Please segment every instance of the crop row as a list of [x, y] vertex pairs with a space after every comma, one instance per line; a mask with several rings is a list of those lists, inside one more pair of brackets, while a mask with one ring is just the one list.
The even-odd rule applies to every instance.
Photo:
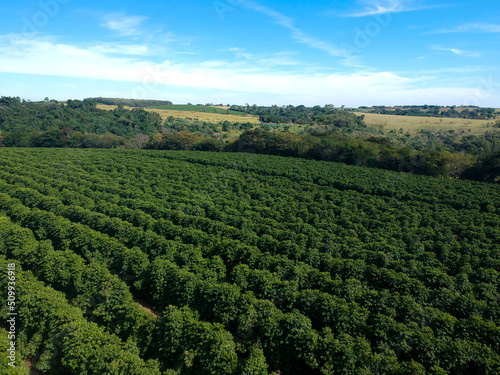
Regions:
[[[387, 172], [361, 170], [344, 166], [255, 156], [233, 158], [214, 154], [154, 153], [83, 152], [10, 150], [0, 156], [6, 167], [0, 172], [0, 208], [7, 216], [0, 226], [15, 228], [7, 237], [20, 239], [1, 247], [3, 253], [64, 294], [66, 299], [80, 309], [82, 316], [102, 329], [136, 345], [141, 360], [158, 360], [157, 368], [164, 372], [197, 373], [263, 373], [278, 369], [284, 373], [329, 374], [335, 371], [347, 373], [463, 373], [500, 371], [500, 310], [498, 296], [500, 277], [500, 220], [496, 212], [497, 192], [491, 185], [443, 181], [441, 193], [431, 194], [438, 182], [431, 179], [412, 191], [409, 186], [414, 176], [402, 177], [394, 185], [404, 188], [399, 196], [386, 182]], [[131, 295], [144, 299], [154, 308], [162, 311], [161, 319], [144, 312]], [[453, 203], [444, 192], [464, 191], [467, 202]], [[376, 178], [370, 187], [366, 182], [368, 177]], [[476, 186], [483, 196], [473, 197]]]

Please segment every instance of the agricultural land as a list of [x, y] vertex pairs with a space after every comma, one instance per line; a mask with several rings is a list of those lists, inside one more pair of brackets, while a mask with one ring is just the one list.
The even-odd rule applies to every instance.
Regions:
[[[500, 279], [500, 190], [497, 184], [436, 178], [329, 162], [265, 155], [183, 151], [53, 148], [4, 148], [0, 150], [0, 267], [14, 274], [17, 323], [18, 369], [46, 374], [195, 374], [199, 375], [286, 374], [498, 374], [500, 370], [500, 311], [498, 295]], [[8, 290], [7, 277], [0, 278], [0, 288]], [[8, 368], [5, 355], [0, 361], [1, 370]]]

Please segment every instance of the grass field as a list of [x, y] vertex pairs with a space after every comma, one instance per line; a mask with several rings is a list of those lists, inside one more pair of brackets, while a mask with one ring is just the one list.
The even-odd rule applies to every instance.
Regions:
[[416, 134], [421, 129], [432, 130], [453, 130], [457, 132], [463, 131], [467, 134], [483, 134], [487, 131], [494, 131], [500, 129], [492, 127], [496, 120], [477, 120], [450, 118], [427, 117], [411, 116], [404, 116], [353, 112], [359, 115], [364, 115], [366, 124], [386, 131], [394, 130], [398, 131], [402, 128], [405, 133]]
[[[259, 124], [260, 122], [256, 116], [246, 115], [239, 115], [218, 113], [202, 112], [191, 111], [176, 109], [178, 110], [145, 108], [146, 111], [155, 112], [159, 113], [164, 120], [170, 116], [175, 118], [199, 120], [214, 123], [219, 123], [224, 121], [245, 123], [247, 122], [255, 124]], [[106, 105], [98, 104], [97, 107], [101, 109], [112, 110], [118, 106], [112, 105]], [[199, 107], [197, 106], [177, 106], [176, 105], [172, 106], [178, 108], [191, 107]], [[215, 107], [206, 107], [207, 111], [210, 108], [215, 109]], [[132, 109], [134, 108], [125, 106], [126, 109]], [[225, 112], [225, 110], [218, 108], [223, 112]], [[232, 111], [235, 113], [240, 113], [238, 112]], [[170, 107], [169, 105], [164, 107]]]
[[169, 105], [149, 107], [147, 108], [152, 109], [171, 110], [192, 112], [209, 113], [226, 114], [230, 114], [240, 116], [246, 116], [241, 112], [235, 111], [227, 109], [230, 107], [210, 106], [196, 105], [172, 104], [174, 105]]

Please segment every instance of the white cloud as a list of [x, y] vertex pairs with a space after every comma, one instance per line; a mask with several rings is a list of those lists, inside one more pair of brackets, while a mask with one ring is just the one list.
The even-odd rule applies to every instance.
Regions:
[[[449, 73], [458, 74], [464, 74], [468, 73], [483, 72], [487, 70], [488, 70], [488, 68], [479, 66], [464, 66], [460, 67], [457, 67], [443, 68], [431, 70], [420, 71], [419, 74], [441, 74], [445, 73], [445, 74]], [[452, 78], [456, 80], [456, 77]]]
[[358, 55], [352, 55], [354, 56], [349, 56], [343, 59], [342, 62], [343, 65], [349, 67], [356, 68], [360, 68], [367, 69], [368, 67], [361, 62], [361, 57]]
[[0, 71], [16, 73], [27, 73], [47, 75], [54, 75], [96, 78], [123, 79], [124, 74], [133, 74], [145, 63], [126, 57], [110, 57], [103, 53], [70, 45], [56, 43], [47, 38], [39, 38], [27, 39], [11, 35], [0, 37]]
[[462, 55], [469, 57], [478, 57], [480, 56], [480, 52], [462, 50], [454, 48], [452, 48], [448, 50], [455, 54]]
[[395, 0], [388, 0], [381, 3], [374, 2], [364, 9], [364, 10], [360, 12], [352, 13], [345, 16], [349, 17], [360, 17], [374, 15], [389, 13], [400, 12], [404, 10], [403, 5], [401, 1]]
[[362, 11], [351, 13], [344, 15], [344, 17], [361, 17], [385, 14], [390, 13], [394, 13], [414, 11], [439, 8], [449, 5], [418, 5], [412, 0], [364, 0], [363, 3], [367, 4]]
[[109, 43], [103, 43], [89, 48], [90, 51], [95, 52], [106, 54], [136, 55], [141, 56], [151, 55], [152, 53], [149, 47], [144, 45], [132, 45], [134, 44], [129, 45], [125, 44]]
[[478, 57], [481, 55], [480, 52], [463, 50], [455, 48], [448, 48], [437, 46], [432, 46], [432, 50], [433, 49], [437, 51], [443, 51], [450, 52], [454, 54], [469, 57]]
[[303, 66], [308, 65], [298, 60], [293, 58], [296, 53], [292, 51], [286, 51], [271, 53], [272, 54], [266, 53], [267, 54], [261, 53], [257, 54], [248, 52], [245, 48], [239, 48], [233, 47], [222, 51], [234, 52], [235, 58], [239, 59], [243, 59], [256, 65], [260, 67], [265, 67], [267, 68], [279, 66]]
[[216, 97], [218, 92], [232, 92], [231, 102], [245, 103], [245, 98], [271, 98], [276, 103], [279, 99], [284, 102], [311, 105], [328, 102], [345, 104], [351, 106], [361, 105], [401, 103], [463, 103], [466, 98], [478, 92], [474, 89], [450, 87], [428, 88], [418, 88], [418, 79], [411, 79], [389, 72], [369, 72], [356, 74], [288, 72], [264, 67], [256, 67], [251, 63], [232, 63], [222, 60], [216, 60], [193, 64], [165, 61], [159, 64], [138, 56], [126, 57], [54, 42], [46, 39], [13, 39], [3, 35], [0, 39], [0, 72], [18, 73], [130, 82], [133, 88], [129, 96], [137, 96], [139, 91], [145, 97], [159, 97], [159, 93], [165, 93], [165, 87], [181, 87], [206, 92]]
[[258, 63], [262, 65], [267, 67], [284, 66], [295, 66], [302, 65], [301, 63], [289, 57], [285, 56], [281, 56], [277, 55], [277, 56], [262, 58], [258, 60]]
[[143, 32], [140, 27], [143, 22], [147, 19], [146, 17], [133, 15], [129, 16], [121, 14], [113, 13], [115, 14], [110, 14], [104, 17], [102, 26], [103, 26], [113, 31], [116, 31], [119, 35], [124, 36], [134, 36], [139, 35]]
[[486, 23], [467, 23], [467, 24], [456, 26], [455, 28], [447, 29], [443, 29], [432, 32], [435, 33], [447, 33], [468, 32], [472, 32], [495, 33], [500, 33], [500, 25], [496, 24]]

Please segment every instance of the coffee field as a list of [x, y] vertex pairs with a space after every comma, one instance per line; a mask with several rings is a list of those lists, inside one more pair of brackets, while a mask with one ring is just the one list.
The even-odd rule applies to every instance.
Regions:
[[[14, 262], [16, 271], [17, 349], [22, 361], [43, 374], [255, 374], [500, 374], [500, 186], [493, 184], [434, 178], [327, 162], [250, 154], [141, 150], [1, 148], [0, 153], [0, 263], [3, 276]], [[8, 278], [1, 277], [2, 316], [7, 316]], [[0, 361], [1, 374], [7, 368], [5, 354]], [[7, 335], [3, 318], [2, 341]]]

